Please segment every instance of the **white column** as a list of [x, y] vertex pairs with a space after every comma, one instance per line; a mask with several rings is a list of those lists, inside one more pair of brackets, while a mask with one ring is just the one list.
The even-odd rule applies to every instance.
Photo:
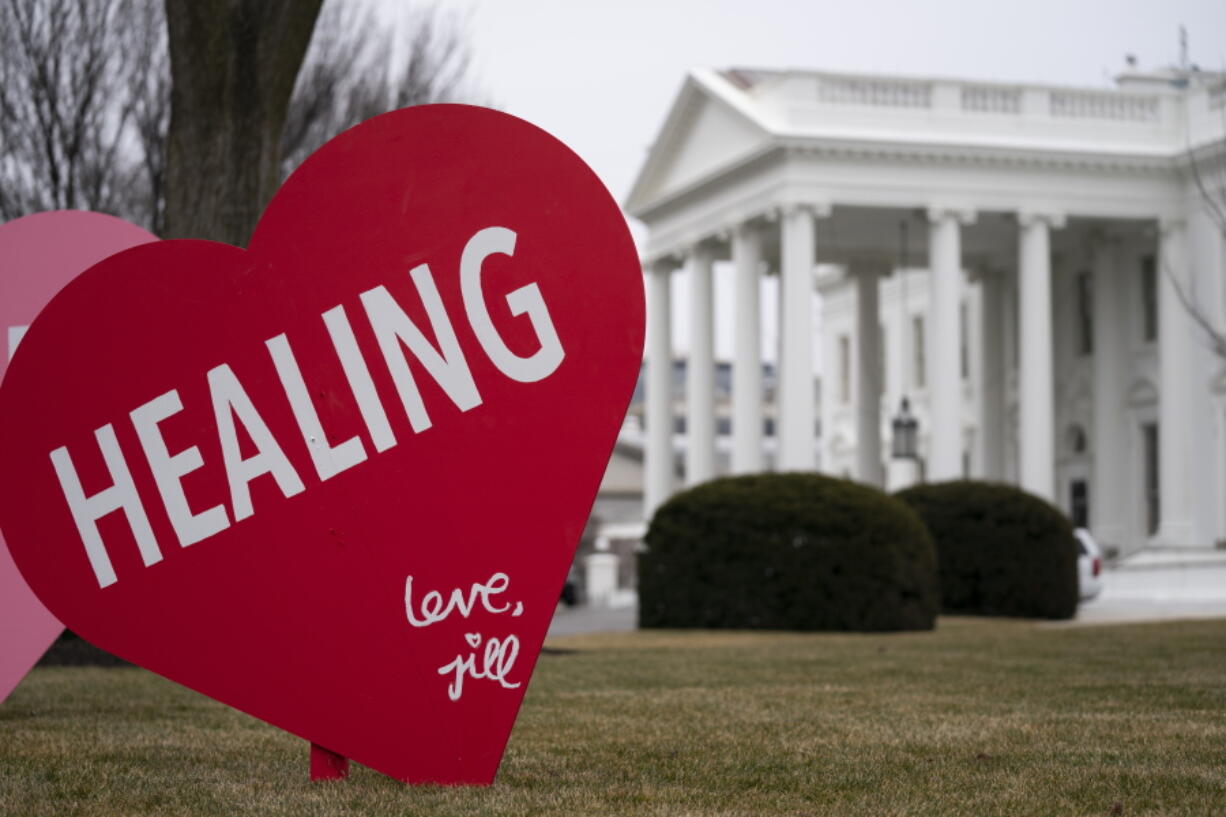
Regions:
[[650, 520], [657, 507], [669, 498], [674, 489], [674, 457], [672, 447], [673, 422], [672, 409], [673, 400], [672, 375], [670, 267], [657, 263], [648, 268], [648, 341], [646, 399], [646, 430], [644, 504], [644, 520]]
[[[1211, 543], [1226, 543], [1226, 388], [1226, 349], [1210, 340], [1202, 354], [1208, 362], [1206, 372], [1219, 373], [1212, 377], [1210, 388], [1215, 395], [1204, 403], [1205, 437], [1216, 436], [1214, 453], [1201, 462], [1212, 478], [1207, 478], [1198, 504], [1204, 510], [1205, 540]], [[1226, 337], [1226, 269], [1226, 233], [1213, 229], [1214, 221], [1204, 209], [1205, 202], [1198, 200], [1199, 209], [1192, 217], [1193, 237], [1193, 258], [1203, 286], [1201, 297], [1205, 304], [1205, 313], [1215, 327], [1219, 338]]]
[[[1214, 402], [1211, 385], [1221, 373], [1226, 373], [1226, 355], [1219, 357], [1214, 351], [1213, 335], [1201, 327], [1193, 327], [1193, 334], [1189, 404], [1192, 413], [1191, 436], [1195, 442], [1190, 463], [1193, 494], [1190, 500], [1192, 509], [1192, 546], [1209, 546], [1225, 535], [1226, 531], [1219, 532], [1219, 515], [1226, 484], [1219, 481], [1226, 473], [1226, 460], [1219, 459], [1221, 453], [1210, 453], [1217, 437], [1215, 430], [1220, 422], [1217, 416], [1226, 406]], [[1193, 279], [1191, 290], [1199, 315], [1220, 333], [1226, 333], [1226, 261], [1223, 255], [1224, 227], [1208, 209], [1205, 201], [1197, 197], [1190, 203], [1188, 217], [1188, 252], [1189, 274]]]
[[1185, 294], [1193, 297], [1188, 259], [1186, 226], [1180, 219], [1161, 222], [1158, 259], [1159, 321], [1159, 482], [1160, 526], [1155, 542], [1161, 546], [1184, 547], [1195, 544], [1192, 520], [1192, 459], [1196, 454], [1196, 427], [1193, 400], [1207, 400], [1207, 395], [1196, 393], [1193, 380], [1196, 353], [1193, 323], [1176, 287], [1182, 287]]
[[1053, 330], [1051, 294], [1050, 229], [1063, 227], [1063, 218], [1049, 214], [1023, 213], [1019, 216], [1020, 233], [1019, 248], [1019, 320], [1020, 324], [1019, 431], [1020, 482], [1022, 488], [1050, 501], [1055, 501], [1054, 472], [1054, 419]]
[[985, 271], [980, 277], [981, 299], [981, 315], [980, 326], [981, 346], [979, 380], [979, 423], [980, 471], [982, 478], [995, 481], [1003, 480], [1004, 474], [1004, 438], [1005, 434], [1004, 403], [1006, 368], [1004, 352], [1004, 286], [1001, 273], [997, 271]]
[[881, 395], [879, 282], [879, 270], [866, 265], [858, 265], [852, 271], [856, 283], [857, 303], [857, 338], [858, 360], [856, 383], [856, 476], [858, 480], [879, 487], [883, 484], [881, 449]]
[[732, 241], [732, 256], [735, 269], [735, 342], [732, 375], [733, 441], [731, 471], [735, 474], [761, 472], [764, 466], [763, 449], [763, 400], [760, 303], [762, 242], [760, 230], [748, 224], [742, 224], [735, 231]]
[[1123, 546], [1127, 534], [1128, 492], [1129, 488], [1126, 443], [1129, 433], [1126, 416], [1127, 328], [1130, 324], [1123, 299], [1126, 287], [1121, 275], [1121, 249], [1118, 236], [1097, 236], [1093, 248], [1093, 380], [1094, 384], [1093, 471], [1091, 485], [1090, 520], [1092, 533], [1101, 545]]
[[960, 225], [971, 221], [972, 215], [950, 210], [934, 209], [929, 211], [929, 262], [931, 277], [927, 326], [928, 340], [927, 364], [930, 399], [930, 449], [927, 473], [929, 481], [943, 481], [961, 477], [963, 440], [960, 311], [963, 281], [961, 255]]
[[712, 277], [713, 253], [707, 244], [698, 244], [690, 254], [690, 349], [687, 367], [687, 406], [686, 485], [693, 485], [708, 481], [716, 475], [715, 450], [715, 407], [713, 333], [713, 284]]
[[781, 311], [778, 417], [778, 471], [814, 470], [815, 466], [815, 417], [816, 411], [812, 343], [814, 329], [812, 301], [814, 288], [815, 240], [814, 208], [794, 205], [785, 211], [782, 222]]

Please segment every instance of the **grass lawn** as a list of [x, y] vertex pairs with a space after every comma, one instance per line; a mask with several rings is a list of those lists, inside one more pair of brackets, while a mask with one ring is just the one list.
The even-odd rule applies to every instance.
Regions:
[[862, 635], [649, 632], [554, 639], [549, 645], [574, 651], [542, 657], [493, 788], [407, 787], [358, 766], [344, 783], [309, 784], [306, 743], [143, 671], [131, 668], [38, 668], [0, 708], [0, 815], [293, 815], [825, 815], [1226, 815], [1226, 620], [1053, 630], [1024, 622], [944, 618], [934, 634]]

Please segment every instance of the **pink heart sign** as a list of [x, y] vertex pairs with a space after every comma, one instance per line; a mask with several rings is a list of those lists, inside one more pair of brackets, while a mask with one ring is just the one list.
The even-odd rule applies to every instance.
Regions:
[[62, 622], [103, 648], [398, 780], [449, 783], [492, 783], [633, 388], [642, 352], [644, 305], [639, 262], [621, 211], [592, 171], [558, 140], [519, 119], [479, 107], [440, 105], [394, 111], [346, 131], [311, 156], [272, 199], [246, 250], [206, 241], [164, 241], [121, 252], [93, 266], [59, 294], [31, 327], [0, 391], [0, 524], [24, 578]]
[[[151, 233], [112, 216], [82, 211], [52, 211], [23, 217], [0, 225], [0, 334], [0, 379], [4, 376], [8, 364], [29, 324], [57, 291], [87, 267], [120, 250], [157, 240]], [[6, 698], [62, 631], [63, 625], [47, 610], [22, 579], [4, 542], [0, 537], [0, 703]]]

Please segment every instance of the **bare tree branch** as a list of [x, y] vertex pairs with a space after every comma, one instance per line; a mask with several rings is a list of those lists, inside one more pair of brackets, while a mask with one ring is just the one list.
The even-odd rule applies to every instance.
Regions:
[[394, 32], [368, 7], [328, 1], [324, 7], [303, 66], [299, 74], [282, 139], [282, 176], [286, 176], [325, 141], [351, 126], [394, 108], [426, 103], [465, 101], [472, 96], [467, 84], [471, 61], [461, 17], [436, 3], [425, 3], [414, 8], [407, 17], [409, 35], [403, 44], [405, 53], [397, 65]]
[[[163, 0], [0, 0], [0, 220], [42, 210], [78, 207], [116, 214], [162, 235], [166, 233], [167, 152], [172, 86]], [[469, 59], [462, 17], [436, 3], [417, 6], [406, 18], [409, 34], [399, 42], [393, 28], [364, 4], [327, 0], [316, 24], [306, 56], [295, 82], [273, 176], [281, 178], [333, 135], [356, 123], [397, 106], [472, 98], [467, 86]], [[248, 74], [267, 70], [267, 66], [244, 65]], [[198, 167], [187, 174], [194, 179], [207, 174]]]
[[130, 46], [137, 41], [154, 37], [161, 25], [160, 14], [148, 14], [156, 0], [0, 0], [0, 217], [13, 218], [33, 211], [62, 208], [83, 208], [112, 213], [148, 224], [143, 215], [148, 208], [134, 182], [141, 163], [132, 146], [131, 125], [142, 94], [134, 79], [159, 72], [158, 56]]
[[1205, 336], [1208, 346], [1216, 356], [1226, 360], [1226, 331], [1216, 325], [1212, 319], [1204, 312], [1183, 284], [1173, 269], [1167, 264], [1163, 263], [1162, 268], [1184, 310]]
[[[1226, 239], [1226, 152], [1219, 143], [1210, 147], [1207, 153], [1211, 161], [1216, 160], [1216, 167], [1204, 167], [1197, 147], [1193, 146], [1190, 122], [1185, 122], [1185, 145], [1188, 171], [1206, 213], [1220, 238]], [[1209, 347], [1216, 356], [1226, 361], [1226, 325], [1219, 325], [1211, 315], [1212, 306], [1207, 308], [1184, 285], [1177, 273], [1164, 262], [1162, 266], [1164, 275], [1168, 278], [1185, 312], [1202, 332]], [[1216, 91], [1223, 95], [1221, 106], [1222, 134], [1226, 138], [1226, 78], [1220, 76], [1205, 90], [1211, 99]], [[1226, 267], [1215, 271], [1222, 279], [1221, 285], [1226, 288]], [[1191, 73], [1182, 79], [1190, 86], [1197, 77]], [[1218, 173], [1218, 179], [1208, 178], [1208, 173]]]

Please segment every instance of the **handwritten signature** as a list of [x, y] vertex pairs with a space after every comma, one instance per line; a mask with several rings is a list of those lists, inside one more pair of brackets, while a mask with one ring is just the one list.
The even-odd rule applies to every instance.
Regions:
[[[423, 628], [445, 621], [455, 613], [466, 620], [480, 609], [493, 615], [509, 614], [512, 618], [521, 616], [524, 610], [522, 602], [503, 602], [499, 597], [509, 589], [510, 580], [506, 573], [496, 572], [487, 581], [474, 583], [466, 590], [457, 586], [448, 594], [435, 590], [429, 591], [415, 603], [413, 595], [413, 576], [407, 577], [405, 585], [405, 609], [408, 622], [415, 628]], [[516, 635], [486, 638], [478, 632], [464, 633], [464, 639], [470, 649], [466, 656], [462, 651], [450, 662], [438, 668], [438, 675], [452, 675], [447, 691], [450, 700], [458, 701], [463, 693], [465, 678], [493, 681], [505, 689], [517, 689], [522, 683], [506, 680], [519, 654], [520, 642]]]

